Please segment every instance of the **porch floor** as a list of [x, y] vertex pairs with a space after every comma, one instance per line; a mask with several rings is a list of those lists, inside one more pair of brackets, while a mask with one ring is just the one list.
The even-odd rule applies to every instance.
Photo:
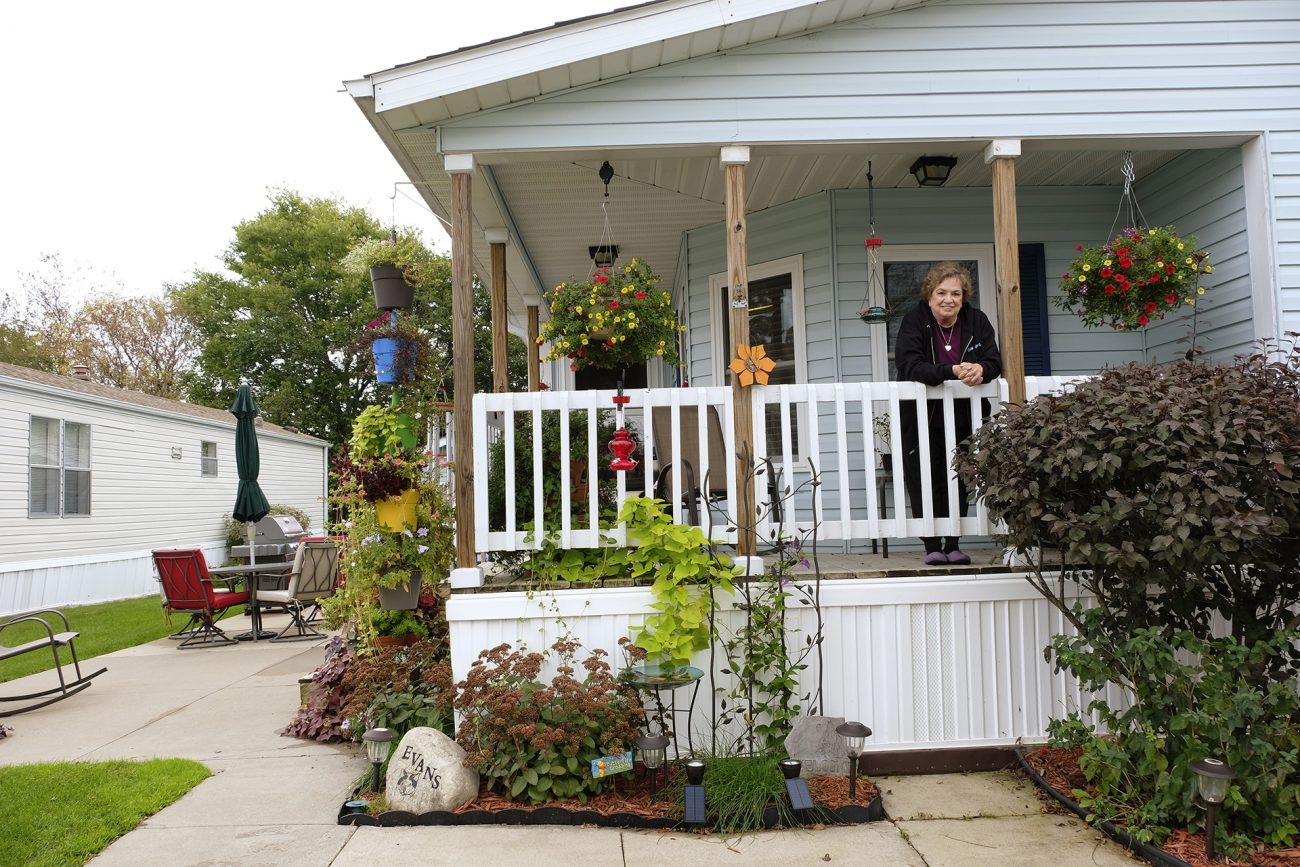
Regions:
[[[893, 551], [887, 556], [882, 553], [851, 553], [819, 554], [814, 562], [810, 555], [808, 567], [797, 563], [791, 573], [797, 578], [812, 577], [816, 566], [825, 580], [864, 578], [890, 578], [956, 574], [1005, 574], [1012, 570], [1002, 562], [1002, 548], [964, 548], [972, 561], [969, 565], [929, 566], [923, 563], [924, 552], [919, 550]], [[577, 588], [585, 585], [566, 582], [553, 582], [539, 587], [528, 579], [508, 570], [497, 569], [494, 564], [488, 564], [484, 587], [452, 590], [453, 593], [474, 593]], [[653, 579], [634, 580], [630, 578], [608, 579], [601, 587], [626, 587], [651, 584]], [[734, 550], [722, 547], [720, 553], [732, 555]], [[764, 562], [770, 563], [772, 555], [765, 555]]]

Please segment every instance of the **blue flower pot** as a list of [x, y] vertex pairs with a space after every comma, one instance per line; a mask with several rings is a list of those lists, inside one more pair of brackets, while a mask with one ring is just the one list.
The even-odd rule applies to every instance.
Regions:
[[402, 343], [409, 344], [409, 341], [401, 341], [396, 338], [377, 338], [372, 343], [372, 350], [375, 360], [377, 382], [381, 384], [392, 384], [402, 381], [411, 381], [415, 374], [415, 354], [413, 346], [408, 352], [408, 362], [404, 371], [397, 370], [397, 356]]

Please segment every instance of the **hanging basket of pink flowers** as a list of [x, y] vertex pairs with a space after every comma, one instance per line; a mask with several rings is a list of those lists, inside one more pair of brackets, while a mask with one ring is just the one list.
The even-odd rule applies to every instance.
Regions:
[[1075, 247], [1079, 253], [1060, 282], [1062, 294], [1053, 299], [1057, 306], [1076, 313], [1087, 327], [1109, 326], [1118, 330], [1141, 329], [1182, 305], [1193, 306], [1206, 289], [1199, 285], [1201, 275], [1212, 273], [1208, 252], [1199, 249], [1196, 236], [1181, 237], [1172, 226], [1145, 229], [1127, 228], [1114, 239], [1099, 247]]
[[658, 287], [659, 279], [641, 259], [633, 258], [627, 264], [597, 269], [589, 280], [562, 283], [547, 293], [550, 315], [537, 342], [551, 344], [545, 360], [569, 359], [573, 371], [589, 366], [619, 368], [659, 357], [672, 366], [678, 363], [677, 345], [680, 326], [669, 292]]

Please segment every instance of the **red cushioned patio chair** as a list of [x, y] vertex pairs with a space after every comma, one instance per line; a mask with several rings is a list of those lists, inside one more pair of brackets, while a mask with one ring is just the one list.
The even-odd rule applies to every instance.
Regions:
[[162, 589], [164, 610], [169, 614], [179, 612], [190, 615], [190, 623], [176, 635], [185, 637], [177, 649], [236, 643], [235, 639], [228, 636], [215, 624], [230, 607], [247, 603], [250, 599], [247, 591], [232, 592], [216, 589], [208, 572], [206, 561], [201, 549], [165, 549], [152, 552]]

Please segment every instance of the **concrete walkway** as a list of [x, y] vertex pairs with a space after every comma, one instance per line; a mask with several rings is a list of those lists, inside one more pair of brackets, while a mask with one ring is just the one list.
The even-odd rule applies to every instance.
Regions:
[[[90, 689], [60, 704], [6, 720], [14, 734], [0, 741], [0, 765], [56, 760], [181, 757], [202, 761], [214, 776], [113, 844], [91, 863], [98, 865], [375, 865], [526, 865], [530, 867], [702, 865], [787, 865], [823, 863], [956, 867], [1052, 865], [1056, 867], [1103, 867], [1133, 863], [1123, 850], [1077, 820], [1044, 812], [1030, 785], [1011, 773], [878, 778], [891, 821], [853, 827], [764, 833], [733, 839], [677, 833], [565, 827], [493, 827], [359, 828], [335, 825], [336, 812], [355, 781], [368, 770], [362, 750], [277, 736], [298, 704], [298, 679], [322, 659], [320, 643], [260, 644], [180, 651], [166, 639], [100, 657], [109, 670]], [[234, 618], [230, 632], [246, 629]]]

